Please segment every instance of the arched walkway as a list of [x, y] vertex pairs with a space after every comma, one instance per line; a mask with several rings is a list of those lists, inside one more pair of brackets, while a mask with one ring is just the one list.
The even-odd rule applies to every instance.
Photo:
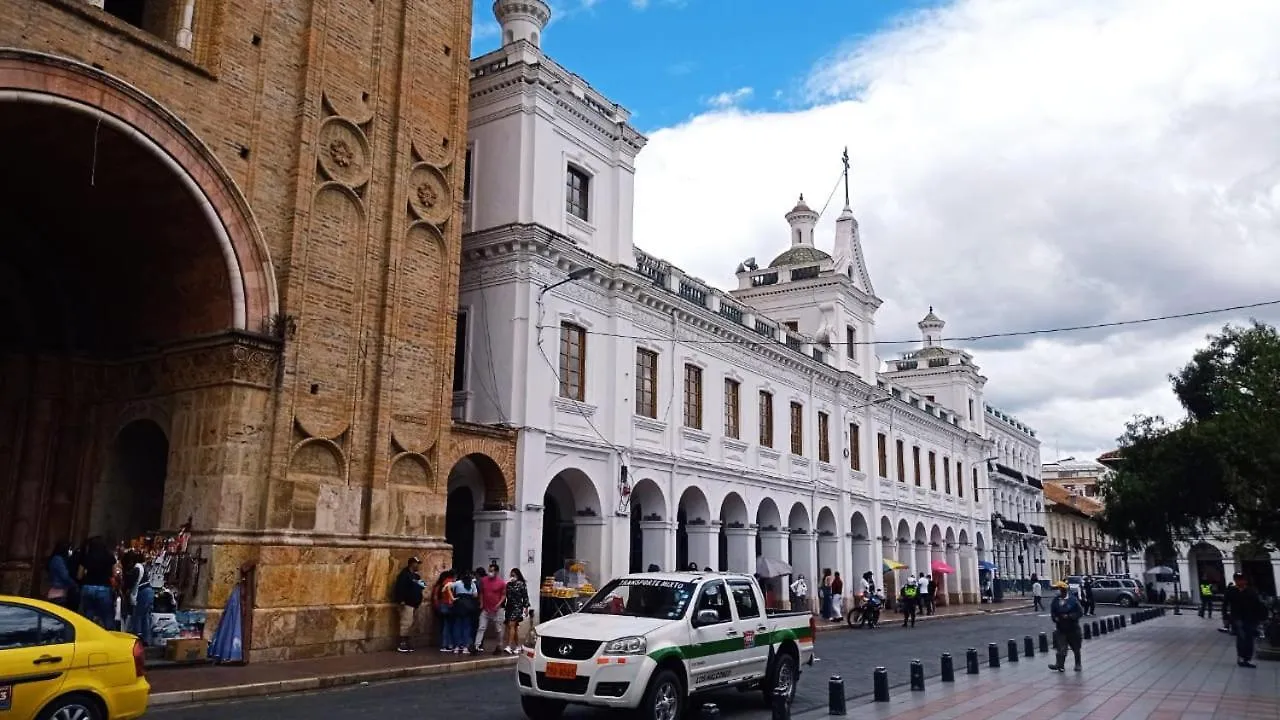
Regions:
[[814, 533], [808, 508], [804, 503], [797, 502], [792, 505], [788, 515], [789, 542], [788, 547], [790, 556], [789, 561], [796, 577], [803, 576], [809, 588], [808, 597], [790, 597], [791, 609], [805, 609], [811, 606], [812, 600], [816, 596], [817, 558]]
[[480, 453], [472, 453], [458, 459], [448, 474], [444, 537], [453, 548], [452, 568], [473, 568], [486, 566], [493, 561], [503, 568], [516, 564], [514, 556], [508, 557], [506, 542], [511, 526], [510, 499], [507, 482], [500, 467], [490, 456]]
[[688, 487], [681, 495], [678, 503], [677, 522], [676, 568], [684, 570], [693, 567], [698, 569], [711, 566], [714, 558], [718, 558], [714, 541], [719, 532], [712, 524], [709, 504], [705, 495], [699, 487]]
[[1192, 598], [1198, 597], [1198, 588], [1203, 583], [1207, 583], [1213, 586], [1216, 593], [1219, 588], [1225, 588], [1227, 579], [1224, 572], [1223, 553], [1216, 547], [1207, 543], [1200, 543], [1191, 547], [1188, 553], [1188, 565], [1192, 576], [1189, 580], [1189, 588], [1192, 592]]
[[556, 474], [549, 483], [544, 495], [542, 550], [542, 577], [553, 576], [557, 571], [568, 568], [575, 563], [582, 563], [589, 579], [598, 586], [605, 578], [600, 575], [609, 571], [604, 559], [604, 533], [606, 522], [601, 513], [600, 494], [591, 478], [579, 469], [566, 469]]
[[[0, 437], [20, 439], [17, 446], [0, 450], [0, 591], [30, 592], [41, 558], [56, 539], [84, 538], [90, 531], [131, 536], [137, 528], [174, 530], [189, 519], [195, 528], [242, 527], [259, 499], [242, 497], [265, 489], [226, 481], [251, 456], [271, 450], [239, 436], [243, 428], [270, 426], [268, 397], [277, 384], [278, 339], [244, 335], [272, 332], [269, 320], [279, 312], [274, 270], [251, 213], [226, 170], [180, 120], [140, 92], [91, 67], [64, 58], [0, 48], [0, 136], [13, 140], [0, 173], [0, 324], [0, 376]], [[157, 491], [142, 504], [120, 481], [120, 472], [142, 473]], [[286, 513], [288, 522], [314, 526], [315, 504]], [[153, 427], [130, 424], [140, 417], [165, 418]]]
[[740, 572], [753, 572], [754, 543], [751, 531], [748, 527], [748, 516], [746, 504], [742, 497], [734, 492], [730, 492], [722, 502], [719, 516], [720, 524], [718, 543], [718, 563], [716, 567], [721, 571]]
[[652, 479], [642, 479], [636, 483], [631, 493], [629, 512], [630, 537], [629, 566], [631, 572], [647, 571], [650, 566], [656, 566], [660, 569], [671, 570], [667, 561], [668, 538], [672, 524], [668, 517], [669, 512], [661, 489]]

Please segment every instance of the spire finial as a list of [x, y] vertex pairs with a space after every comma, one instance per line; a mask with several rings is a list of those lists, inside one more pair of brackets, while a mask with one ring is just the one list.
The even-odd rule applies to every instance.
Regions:
[[934, 312], [934, 308], [931, 304], [929, 307], [929, 313], [933, 313]]
[[845, 198], [845, 208], [850, 206], [849, 176], [850, 162], [847, 145], [844, 149], [842, 157], [844, 190]]

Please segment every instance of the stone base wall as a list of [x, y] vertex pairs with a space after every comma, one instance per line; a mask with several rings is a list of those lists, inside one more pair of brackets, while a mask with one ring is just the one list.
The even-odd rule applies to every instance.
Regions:
[[[247, 638], [252, 663], [388, 650], [396, 645], [398, 609], [393, 599], [394, 580], [410, 555], [423, 560], [423, 575], [429, 586], [450, 561], [451, 549], [441, 540], [425, 540], [411, 547], [342, 547], [336, 539], [332, 545], [219, 544], [203, 545], [210, 579], [190, 605], [209, 609], [205, 637], [212, 638], [243, 564], [255, 563], [255, 605], [251, 638]], [[415, 636], [427, 636], [434, 632], [430, 610], [425, 606], [420, 609]]]
[[950, 605], [959, 604], [962, 602], [961, 596], [962, 597], [961, 593], [948, 593], [946, 599], [946, 604]]
[[968, 604], [978, 604], [980, 599], [978, 593], [962, 593], [963, 603]]

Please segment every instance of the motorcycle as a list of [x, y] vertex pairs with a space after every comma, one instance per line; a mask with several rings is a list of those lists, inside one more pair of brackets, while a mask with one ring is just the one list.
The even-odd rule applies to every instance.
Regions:
[[849, 628], [865, 626], [871, 628], [877, 627], [884, 604], [884, 595], [878, 591], [866, 598], [863, 604], [850, 610], [846, 618]]

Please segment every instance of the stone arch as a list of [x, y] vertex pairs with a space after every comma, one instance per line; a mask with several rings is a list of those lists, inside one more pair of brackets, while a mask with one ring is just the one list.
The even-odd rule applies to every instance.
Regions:
[[891, 519], [887, 516], [882, 516], [880, 522], [880, 537], [884, 543], [888, 543], [894, 541], [894, 529]]
[[604, 529], [606, 521], [602, 514], [601, 494], [593, 478], [579, 468], [571, 467], [559, 471], [550, 479], [544, 492], [543, 501], [542, 576], [553, 575], [571, 561], [583, 562], [588, 576], [597, 578], [611, 571], [605, 562], [605, 546]]
[[[712, 550], [707, 537], [713, 529], [710, 505], [702, 489], [695, 485], [689, 485], [681, 493], [677, 502], [676, 521], [676, 544], [675, 561], [677, 570], [685, 570], [691, 563], [701, 568], [712, 563]], [[691, 529], [696, 535], [697, 543], [691, 543]]]
[[454, 423], [450, 430], [446, 450], [440, 458], [442, 467], [450, 468], [450, 476], [460, 465], [480, 478], [484, 496], [477, 508], [496, 509], [510, 509], [515, 500], [515, 473], [516, 431], [462, 423]]
[[793, 532], [801, 532], [806, 533], [811, 531], [811, 525], [808, 511], [802, 502], [794, 503], [789, 513], [788, 524], [789, 529]]
[[745, 501], [740, 494], [731, 491], [725, 495], [720, 504], [719, 517], [722, 524], [728, 525], [732, 523], [740, 523], [743, 527], [750, 521]]
[[653, 479], [645, 478], [636, 482], [630, 493], [628, 509], [629, 539], [629, 571], [634, 572], [646, 571], [650, 565], [656, 565], [661, 569], [666, 563], [668, 537], [670, 524], [666, 498], [660, 486]]
[[7, 48], [0, 50], [0, 106], [9, 107], [19, 103], [79, 114], [128, 138], [172, 171], [183, 187], [202, 208], [219, 247], [226, 274], [230, 280], [231, 306], [227, 309], [230, 328], [264, 333], [279, 310], [276, 277], [262, 233], [234, 180], [209, 149], [180, 119], [142, 91], [100, 70], [70, 59], [41, 53]]
[[870, 536], [870, 532], [866, 518], [861, 511], [854, 511], [851, 516], [850, 521], [850, 530], [851, 535], [855, 540], [868, 539]]
[[770, 498], [764, 498], [757, 507], [756, 516], [756, 523], [761, 530], [769, 527], [778, 528], [782, 528], [782, 522], [780, 512], [775, 502]]
[[165, 529], [163, 513], [167, 480], [169, 445], [167, 434], [157, 423], [149, 419], [137, 419], [123, 425], [112, 440], [104, 470], [94, 488], [89, 535], [101, 535], [110, 543], [131, 539], [149, 531]]
[[719, 512], [718, 569], [722, 571], [746, 572], [750, 570], [749, 557], [753, 557], [752, 548], [746, 546], [747, 526], [750, 521], [746, 504], [743, 498], [736, 492], [731, 491], [722, 499]]

